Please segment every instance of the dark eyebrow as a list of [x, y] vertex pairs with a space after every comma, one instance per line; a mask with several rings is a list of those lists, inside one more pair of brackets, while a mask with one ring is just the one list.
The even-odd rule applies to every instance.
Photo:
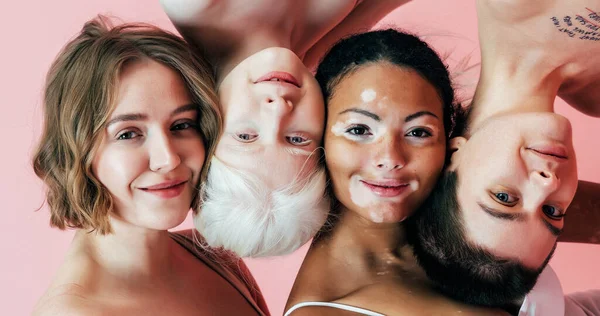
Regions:
[[476, 203], [480, 206], [482, 210], [493, 217], [505, 220], [513, 221], [522, 220], [524, 216], [523, 215], [522, 213], [509, 213], [503, 212], [493, 208], [489, 207], [484, 204], [480, 202]]
[[373, 113], [362, 109], [355, 108], [351, 108], [340, 112], [337, 114], [340, 115], [348, 112], [352, 112], [361, 114], [371, 118], [378, 122], [381, 121], [380, 117], [377, 115]]
[[427, 115], [432, 116], [439, 120], [438, 116], [431, 112], [427, 111], [420, 111], [406, 117], [405, 120], [405, 122], [409, 122], [419, 117]]
[[561, 229], [557, 228], [548, 222], [544, 219], [542, 219], [543, 222], [545, 226], [550, 232], [550, 233], [556, 237], [559, 237], [563, 230], [564, 229]]
[[[125, 114], [119, 115], [115, 117], [108, 121], [106, 125], [107, 127], [114, 123], [128, 121], [142, 121], [147, 119], [147, 115], [140, 113], [131, 113], [129, 114]], [[198, 111], [198, 105], [194, 103], [183, 105], [173, 111], [170, 116], [172, 117], [178, 114], [185, 112], [194, 111]]]
[[[489, 207], [482, 203], [478, 202], [478, 204], [482, 209], [484, 211], [491, 216], [497, 218], [504, 220], [513, 221], [523, 220], [524, 216], [522, 213], [508, 213], [497, 210]], [[558, 228], [554, 226], [544, 219], [542, 218], [541, 220], [546, 228], [548, 229], [551, 234], [557, 237], [561, 234], [563, 230]]]

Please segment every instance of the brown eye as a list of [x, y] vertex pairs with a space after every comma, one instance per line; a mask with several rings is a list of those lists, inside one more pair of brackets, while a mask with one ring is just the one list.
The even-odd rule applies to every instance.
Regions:
[[421, 128], [417, 128], [410, 131], [405, 135], [407, 136], [421, 138], [431, 137], [432, 135], [430, 132], [425, 129]]
[[358, 136], [368, 135], [369, 131], [369, 129], [367, 126], [361, 125], [355, 125], [357, 126], [353, 126], [346, 130], [347, 133]]

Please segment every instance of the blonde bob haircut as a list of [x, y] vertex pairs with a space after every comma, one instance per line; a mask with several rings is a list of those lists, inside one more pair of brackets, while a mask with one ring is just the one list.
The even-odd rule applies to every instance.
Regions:
[[[200, 129], [206, 151], [205, 162], [212, 156], [222, 125], [213, 76], [209, 65], [205, 59], [194, 54], [188, 44], [178, 36], [146, 24], [124, 24], [113, 27], [109, 19], [101, 15], [86, 23], [80, 33], [63, 48], [52, 65], [47, 75], [44, 94], [44, 126], [40, 141], [33, 158], [33, 167], [36, 174], [47, 186], [46, 200], [51, 212], [50, 225], [61, 229], [74, 228], [95, 230], [102, 234], [110, 233], [109, 215], [113, 207], [113, 201], [108, 191], [92, 173], [91, 163], [102, 138], [106, 123], [115, 106], [119, 77], [124, 65], [142, 59], [151, 59], [170, 68], [181, 76], [193, 101], [198, 106]], [[200, 183], [205, 179], [209, 163], [204, 163]], [[196, 208], [200, 197], [195, 197], [191, 207]]]

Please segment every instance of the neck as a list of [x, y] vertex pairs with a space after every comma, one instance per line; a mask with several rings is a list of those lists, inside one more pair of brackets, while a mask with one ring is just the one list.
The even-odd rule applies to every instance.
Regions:
[[81, 230], [77, 232], [74, 242], [78, 243], [92, 258], [96, 262], [114, 275], [120, 275], [127, 278], [153, 278], [170, 273], [176, 269], [174, 250], [178, 246], [169, 236], [167, 230], [159, 231], [136, 227], [111, 217], [111, 225], [113, 233], [105, 235]]
[[221, 60], [216, 61], [217, 67], [217, 77], [219, 84], [226, 75], [230, 72], [240, 63], [247, 58], [258, 52], [271, 47], [281, 47], [291, 49], [291, 35], [283, 36], [286, 34], [285, 30], [276, 31], [267, 29], [267, 30], [253, 34], [251, 38], [242, 42], [239, 46]]
[[479, 127], [481, 123], [493, 116], [510, 113], [541, 112], [553, 112], [555, 99], [559, 88], [569, 70], [568, 66], [552, 64], [544, 51], [528, 50], [518, 55], [482, 48], [482, 70], [474, 98], [468, 124], [471, 133]]
[[336, 223], [330, 239], [333, 246], [333, 252], [346, 258], [357, 256], [363, 260], [367, 260], [369, 264], [385, 263], [390, 264], [401, 256], [401, 249], [406, 245], [405, 232], [403, 226], [399, 223], [375, 223], [362, 217], [356, 213], [341, 206], [340, 220]]

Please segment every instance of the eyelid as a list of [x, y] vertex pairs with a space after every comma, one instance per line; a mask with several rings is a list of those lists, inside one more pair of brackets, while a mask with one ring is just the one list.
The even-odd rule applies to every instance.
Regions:
[[366, 133], [361, 135], [353, 134], [350, 135], [357, 137], [364, 136], [371, 136], [372, 134], [371, 128], [368, 125], [364, 124], [354, 123], [356, 124], [351, 124], [350, 126], [346, 127], [344, 132], [346, 133], [350, 133], [350, 130], [357, 128], [362, 128], [366, 130]]
[[[551, 204], [544, 204], [542, 207], [542, 211], [550, 220], [559, 221], [563, 219], [566, 215], [566, 210], [561, 207]], [[557, 210], [559, 211], [560, 215], [550, 215], [543, 212], [543, 207], [545, 206], [549, 206], [553, 207]]]
[[[519, 203], [520, 199], [520, 195], [513, 193], [515, 192], [511, 190], [506, 188], [501, 188], [496, 190], [491, 190], [490, 189], [489, 194], [492, 200], [504, 206], [510, 207], [514, 207], [515, 206]], [[495, 196], [500, 193], [504, 193], [509, 195], [512, 197], [514, 197], [515, 201], [513, 202], [502, 202]]]
[[[296, 132], [298, 133], [292, 133], [290, 134], [291, 135], [285, 136], [287, 142], [292, 145], [294, 146], [303, 147], [301, 146], [306, 146], [313, 142], [313, 140], [307, 134], [300, 132]], [[297, 144], [293, 143], [289, 140], [294, 137], [299, 137], [305, 139], [305, 141], [300, 144]]]

